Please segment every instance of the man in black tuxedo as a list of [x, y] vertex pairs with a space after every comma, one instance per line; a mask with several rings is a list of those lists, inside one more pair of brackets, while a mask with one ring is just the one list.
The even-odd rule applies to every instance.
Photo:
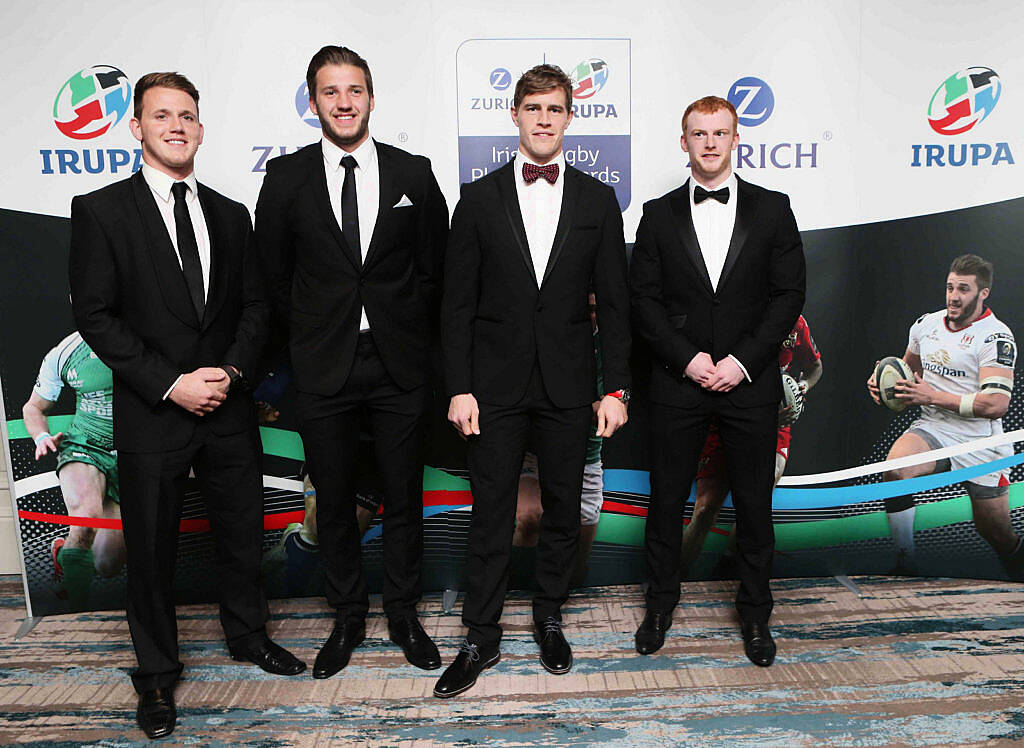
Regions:
[[[434, 688], [435, 697], [450, 697], [471, 688], [480, 672], [499, 660], [500, 624], [516, 511], [518, 482], [528, 438], [537, 454], [543, 512], [535, 567], [539, 591], [533, 601], [533, 618], [543, 666], [552, 673], [569, 672], [572, 652], [562, 633], [561, 606], [567, 598], [580, 524], [581, 489], [589, 431], [596, 412], [598, 436], [609, 437], [626, 422], [629, 379], [629, 304], [621, 213], [613, 189], [565, 164], [561, 140], [572, 118], [572, 85], [559, 68], [541, 64], [526, 72], [517, 84], [511, 116], [519, 131], [519, 151], [514, 161], [474, 183], [465, 184], [454, 215], [445, 268], [445, 292], [442, 307], [442, 347], [450, 402], [449, 421], [469, 440], [468, 463], [474, 502], [469, 540], [468, 584], [462, 617], [469, 630], [457, 656]], [[594, 290], [601, 333], [603, 380], [608, 394], [596, 392], [596, 360], [587, 298]]]
[[736, 602], [747, 656], [758, 665], [770, 666], [776, 654], [768, 623], [773, 604], [769, 583], [774, 543], [771, 506], [777, 427], [777, 409], [781, 394], [778, 348], [800, 315], [804, 300], [805, 266], [801, 241], [787, 196], [742, 181], [732, 173], [731, 154], [738, 144], [736, 111], [727, 100], [710, 96], [691, 103], [683, 116], [681, 146], [690, 157], [691, 179], [678, 188], [645, 204], [632, 255], [630, 281], [635, 328], [652, 349], [651, 400], [651, 497], [646, 529], [646, 548], [649, 584], [646, 615], [636, 634], [636, 649], [646, 655], [661, 648], [679, 597], [679, 575], [683, 512], [710, 421], [717, 418], [736, 515], [739, 586]]
[[253, 370], [267, 331], [267, 313], [247, 209], [195, 181], [194, 157], [204, 134], [198, 118], [198, 91], [178, 73], [151, 73], [137, 82], [131, 131], [142, 144], [144, 167], [132, 177], [73, 200], [70, 271], [74, 317], [82, 337], [113, 371], [114, 445], [118, 452], [123, 527], [127, 550], [127, 617], [139, 664], [132, 677], [140, 697], [137, 720], [151, 739], [171, 733], [176, 719], [173, 689], [183, 667], [178, 658], [173, 582], [179, 521], [190, 467], [199, 479], [215, 539], [221, 587], [221, 620], [232, 657], [253, 662], [269, 672], [294, 676], [306, 666], [267, 637], [268, 608], [259, 582], [263, 521], [261, 450], [252, 399], [244, 387], [244, 376]]
[[336, 624], [314, 663], [314, 678], [328, 678], [346, 666], [354, 648], [363, 641], [369, 602], [361, 564], [355, 500], [360, 423], [365, 420], [373, 437], [378, 471], [382, 478], [385, 571], [383, 601], [392, 640], [401, 646], [410, 663], [425, 670], [441, 667], [439, 652], [417, 619], [422, 551], [422, 491], [424, 426], [431, 391], [429, 350], [436, 335], [440, 286], [448, 224], [448, 211], [427, 159], [372, 140], [367, 127], [374, 104], [372, 76], [365, 60], [348, 48], [328, 45], [314, 55], [306, 71], [311, 108], [322, 124], [323, 140], [269, 162], [256, 209], [256, 240], [267, 270], [274, 313], [288, 331], [298, 420], [310, 476], [317, 492], [317, 520], [328, 602], [336, 611]]

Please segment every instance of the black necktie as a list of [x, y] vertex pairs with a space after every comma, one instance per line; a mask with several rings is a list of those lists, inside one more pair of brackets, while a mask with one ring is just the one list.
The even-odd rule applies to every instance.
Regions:
[[203, 319], [205, 307], [205, 294], [202, 269], [197, 241], [193, 225], [185, 199], [188, 186], [185, 182], [177, 182], [172, 185], [172, 192], [174, 199], [173, 215], [174, 214], [178, 251], [185, 280], [199, 321]]
[[724, 205], [728, 203], [729, 195], [729, 187], [724, 187], [713, 191], [709, 191], [698, 185], [695, 185], [694, 194], [694, 203], [699, 204], [709, 198], [716, 200]]
[[342, 231], [346, 241], [361, 263], [362, 258], [359, 231], [358, 209], [354, 169], [358, 166], [356, 161], [352, 155], [346, 155], [340, 161], [345, 170], [345, 174], [341, 192]]

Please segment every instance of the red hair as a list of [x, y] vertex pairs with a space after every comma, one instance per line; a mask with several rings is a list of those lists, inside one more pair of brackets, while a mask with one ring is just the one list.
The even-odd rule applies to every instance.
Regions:
[[715, 96], [706, 96], [691, 103], [686, 109], [682, 118], [682, 127], [684, 134], [686, 130], [686, 121], [691, 112], [696, 112], [709, 115], [724, 109], [728, 111], [732, 116], [734, 132], [738, 129], [738, 117], [735, 107], [728, 100]]

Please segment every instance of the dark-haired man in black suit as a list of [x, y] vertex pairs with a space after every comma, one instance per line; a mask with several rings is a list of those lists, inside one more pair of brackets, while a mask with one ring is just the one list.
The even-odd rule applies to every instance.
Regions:
[[737, 518], [737, 560], [740, 585], [736, 600], [747, 655], [756, 665], [770, 666], [776, 654], [768, 623], [773, 604], [769, 583], [774, 545], [771, 500], [774, 478], [778, 404], [781, 394], [778, 348], [800, 315], [804, 300], [805, 264], [800, 236], [787, 197], [738, 179], [732, 174], [731, 153], [739, 141], [735, 108], [726, 100], [708, 96], [691, 104], [683, 115], [681, 145], [690, 158], [692, 178], [677, 189], [645, 204], [632, 255], [630, 278], [635, 327], [652, 349], [651, 402], [651, 500], [645, 532], [649, 583], [646, 616], [636, 634], [636, 649], [648, 655], [661, 647], [679, 597], [679, 575], [683, 512], [711, 419], [717, 419]]
[[122, 519], [127, 551], [127, 617], [139, 664], [132, 678], [140, 695], [137, 721], [151, 739], [173, 731], [176, 718], [173, 689], [183, 667], [178, 659], [173, 580], [178, 531], [186, 480], [191, 467], [199, 479], [214, 535], [221, 586], [221, 621], [233, 658], [252, 661], [269, 672], [294, 676], [306, 666], [268, 638], [264, 627], [269, 614], [259, 579], [263, 522], [261, 451], [252, 399], [243, 386], [245, 376], [253, 371], [266, 336], [268, 316], [247, 208], [196, 182], [193, 160], [204, 133], [198, 118], [198, 91], [178, 73], [151, 73], [137, 82], [131, 132], [142, 143], [144, 166], [133, 177], [72, 200], [70, 272], [74, 317], [82, 337], [113, 371], [114, 445], [118, 452]]
[[[499, 660], [500, 625], [516, 511], [518, 482], [528, 438], [537, 457], [543, 511], [538, 544], [533, 618], [542, 666], [554, 674], [570, 671], [572, 651], [562, 632], [561, 606], [567, 598], [580, 524], [581, 492], [588, 436], [596, 412], [598, 436], [609, 437], [626, 422], [629, 379], [629, 305], [621, 212], [612, 188], [565, 164], [561, 141], [572, 118], [572, 84], [560, 68], [540, 64], [525, 73], [517, 84], [511, 114], [520, 138], [516, 160], [474, 183], [465, 184], [455, 213], [446, 261], [442, 337], [450, 421], [469, 441], [468, 464], [474, 501], [469, 541], [468, 585], [462, 617], [469, 630], [457, 656], [434, 688], [435, 696], [447, 698], [471, 688], [480, 672]], [[601, 334], [603, 381], [607, 392], [596, 392], [596, 363], [588, 297], [594, 291]]]
[[417, 619], [422, 551], [423, 434], [430, 393], [430, 345], [436, 337], [439, 296], [448, 219], [447, 207], [427, 160], [369, 138], [369, 117], [374, 105], [372, 77], [366, 60], [346, 47], [326, 46], [315, 54], [307, 69], [310, 106], [322, 124], [323, 140], [269, 162], [256, 209], [256, 242], [265, 263], [274, 311], [288, 332], [299, 425], [310, 475], [317, 492], [317, 520], [328, 602], [336, 611], [336, 625], [314, 662], [313, 677], [326, 679], [343, 668], [364, 637], [369, 596], [362, 571], [355, 499], [360, 425], [365, 421], [372, 435], [383, 492], [384, 604], [391, 639], [401, 646], [410, 663], [427, 670], [441, 666], [438, 650]]

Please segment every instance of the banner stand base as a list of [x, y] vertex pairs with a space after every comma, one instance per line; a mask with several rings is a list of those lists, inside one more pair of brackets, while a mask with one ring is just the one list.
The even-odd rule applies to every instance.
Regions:
[[14, 640], [18, 640], [29, 634], [42, 619], [42, 617], [29, 616], [24, 620], [14, 636]]
[[451, 613], [454, 608], [458, 593], [456, 590], [450, 589], [445, 589], [442, 598], [442, 605], [443, 611], [447, 614]]
[[859, 588], [846, 574], [838, 574], [833, 577], [838, 583], [859, 597], [861, 597], [861, 593]]

